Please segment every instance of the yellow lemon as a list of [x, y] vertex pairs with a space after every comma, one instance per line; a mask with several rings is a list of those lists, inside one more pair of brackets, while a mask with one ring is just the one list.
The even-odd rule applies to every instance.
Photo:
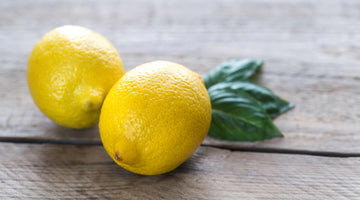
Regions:
[[105, 149], [116, 163], [126, 169], [135, 173], [146, 175], [154, 175], [169, 172], [177, 167], [191, 156], [199, 146], [207, 134], [211, 120], [211, 107], [209, 95], [200, 76], [181, 65], [175, 63], [163, 61], [157, 61], [144, 64], [139, 66], [125, 74], [112, 88], [105, 99], [101, 112], [99, 125], [101, 138]]
[[29, 89], [34, 101], [41, 111], [52, 120], [60, 125], [73, 128], [83, 128], [92, 126], [98, 123], [102, 103], [106, 95], [116, 81], [124, 74], [124, 70], [121, 59], [116, 50], [109, 41], [100, 35], [86, 28], [75, 26], [63, 26], [53, 30], [48, 33], [37, 43], [33, 49], [28, 62], [27, 76]]

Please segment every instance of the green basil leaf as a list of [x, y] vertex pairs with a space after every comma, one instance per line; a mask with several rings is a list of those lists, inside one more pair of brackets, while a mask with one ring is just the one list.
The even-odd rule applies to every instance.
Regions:
[[262, 87], [254, 83], [247, 81], [237, 81], [235, 82], [227, 82], [219, 83], [213, 86], [212, 85], [212, 89], [216, 90], [218, 89], [223, 90], [225, 89], [230, 90], [236, 93], [241, 92], [245, 92], [249, 94], [249, 95], [257, 100], [270, 116], [274, 118], [275, 117], [294, 107], [294, 105], [281, 98], [277, 96], [270, 90], [264, 87]]
[[230, 82], [235, 81], [246, 80], [252, 76], [263, 64], [263, 62], [258, 60], [253, 60], [247, 59], [243, 60], [239, 60], [235, 59], [237, 60], [230, 60], [225, 62], [221, 64], [215, 69], [210, 72], [203, 77], [204, 82], [206, 86], [206, 88], [210, 88], [211, 86], [221, 82]]
[[273, 123], [271, 118], [262, 107], [259, 102], [246, 92], [239, 90], [239, 91], [226, 88], [212, 86], [208, 90], [211, 99], [212, 109], [212, 121], [209, 132], [209, 135], [213, 137], [225, 140], [238, 141], [256, 141], [278, 137], [283, 137], [282, 133], [279, 130]]

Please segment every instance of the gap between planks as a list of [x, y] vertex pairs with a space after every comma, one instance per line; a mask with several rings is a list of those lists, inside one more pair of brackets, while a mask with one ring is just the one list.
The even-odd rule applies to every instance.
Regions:
[[[201, 146], [228, 150], [233, 151], [245, 152], [262, 153], [290, 154], [295, 155], [308, 155], [312, 156], [335, 157], [340, 157], [344, 158], [353, 157], [360, 157], [360, 153], [348, 153], [321, 151], [300, 150], [296, 150], [276, 148], [261, 148], [257, 147], [256, 149], [251, 147], [233, 148], [226, 145], [212, 144], [201, 144]], [[1, 137], [0, 142], [5, 143], [9, 143], [32, 144], [48, 144], [71, 145], [95, 145], [102, 146], [101, 141], [91, 140], [72, 140], [50, 139], [29, 138], [7, 137]]]

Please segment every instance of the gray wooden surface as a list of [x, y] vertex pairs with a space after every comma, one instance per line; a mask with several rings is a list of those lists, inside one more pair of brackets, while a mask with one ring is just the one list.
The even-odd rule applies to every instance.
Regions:
[[[49, 1], [1, 0], [0, 5], [0, 139], [0, 199], [16, 197], [51, 198], [138, 198], [221, 199], [331, 199], [360, 199], [359, 161], [360, 151], [360, 9], [360, 0], [216, 0], [150, 1], [146, 0], [122, 1], [109, 0], [101, 1], [70, 0], [60, 1]], [[180, 63], [201, 74], [205, 74], [227, 58], [255, 58], [264, 60], [266, 64], [258, 81], [286, 99], [296, 104], [296, 108], [276, 119], [275, 122], [286, 137], [257, 143], [226, 142], [207, 138], [198, 153], [179, 169], [169, 174], [152, 177], [137, 176], [129, 173], [112, 163], [103, 151], [96, 127], [80, 131], [59, 127], [46, 118], [35, 106], [27, 89], [26, 76], [27, 60], [34, 44], [49, 30], [65, 24], [81, 25], [100, 33], [110, 40], [118, 50], [127, 70], [146, 62], [156, 60], [168, 60]], [[42, 145], [38, 143], [57, 143], [50, 145]]]
[[118, 167], [107, 155], [104, 149], [99, 146], [83, 146], [79, 147], [70, 145], [63, 147], [63, 145], [13, 144], [2, 144], [0, 150], [8, 152], [0, 158], [0, 191], [0, 198], [12, 197], [19, 198], [54, 198], [87, 199], [91, 198], [104, 199], [195, 199], [303, 199], [311, 200], [326, 199], [358, 199], [360, 195], [359, 184], [360, 158], [333, 158], [298, 155], [291, 155], [235, 152], [208, 147], [201, 147], [190, 159], [177, 169], [167, 174], [156, 176], [144, 176], [136, 175]]

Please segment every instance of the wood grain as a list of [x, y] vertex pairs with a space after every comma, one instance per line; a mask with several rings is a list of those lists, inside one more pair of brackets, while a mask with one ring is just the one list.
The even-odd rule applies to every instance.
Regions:
[[360, 38], [359, 1], [353, 0], [344, 1], [336, 0], [330, 2], [325, 0], [315, 1], [308, 0], [280, 1], [254, 0], [212, 0], [210, 4], [199, 0], [169, 1], [155, 1], [137, 0], [132, 2], [111, 0], [103, 1], [21, 1], [0, 1], [0, 110], [0, 139], [14, 138], [90, 142], [99, 142], [97, 128], [75, 131], [57, 126], [41, 114], [33, 103], [27, 90], [26, 75], [27, 58], [34, 44], [47, 32], [55, 27], [66, 24], [74, 24], [88, 27], [102, 34], [112, 42], [122, 57], [127, 70], [139, 64], [154, 60], [169, 60], [181, 63], [202, 74], [206, 73], [228, 57], [265, 59], [266, 65], [257, 81], [273, 90], [278, 94], [296, 104], [297, 108], [274, 120], [287, 137], [259, 143], [232, 143], [207, 139], [204, 144], [236, 149], [269, 149], [318, 152], [338, 152], [358, 155], [360, 151], [360, 124], [360, 94], [359, 90], [360, 78], [360, 47], [357, 42]]
[[0, 199], [15, 198], [52, 199], [64, 198], [73, 199], [250, 199], [305, 199], [309, 200], [326, 199], [360, 199], [360, 158], [336, 158], [309, 156], [235, 152], [207, 147], [202, 147], [184, 164], [174, 171], [167, 174], [156, 176], [141, 176], [130, 173], [115, 164], [107, 155], [102, 147], [94, 146], [50, 145], [8, 144], [2, 143], [0, 147], [0, 152], [8, 152], [0, 157]]

